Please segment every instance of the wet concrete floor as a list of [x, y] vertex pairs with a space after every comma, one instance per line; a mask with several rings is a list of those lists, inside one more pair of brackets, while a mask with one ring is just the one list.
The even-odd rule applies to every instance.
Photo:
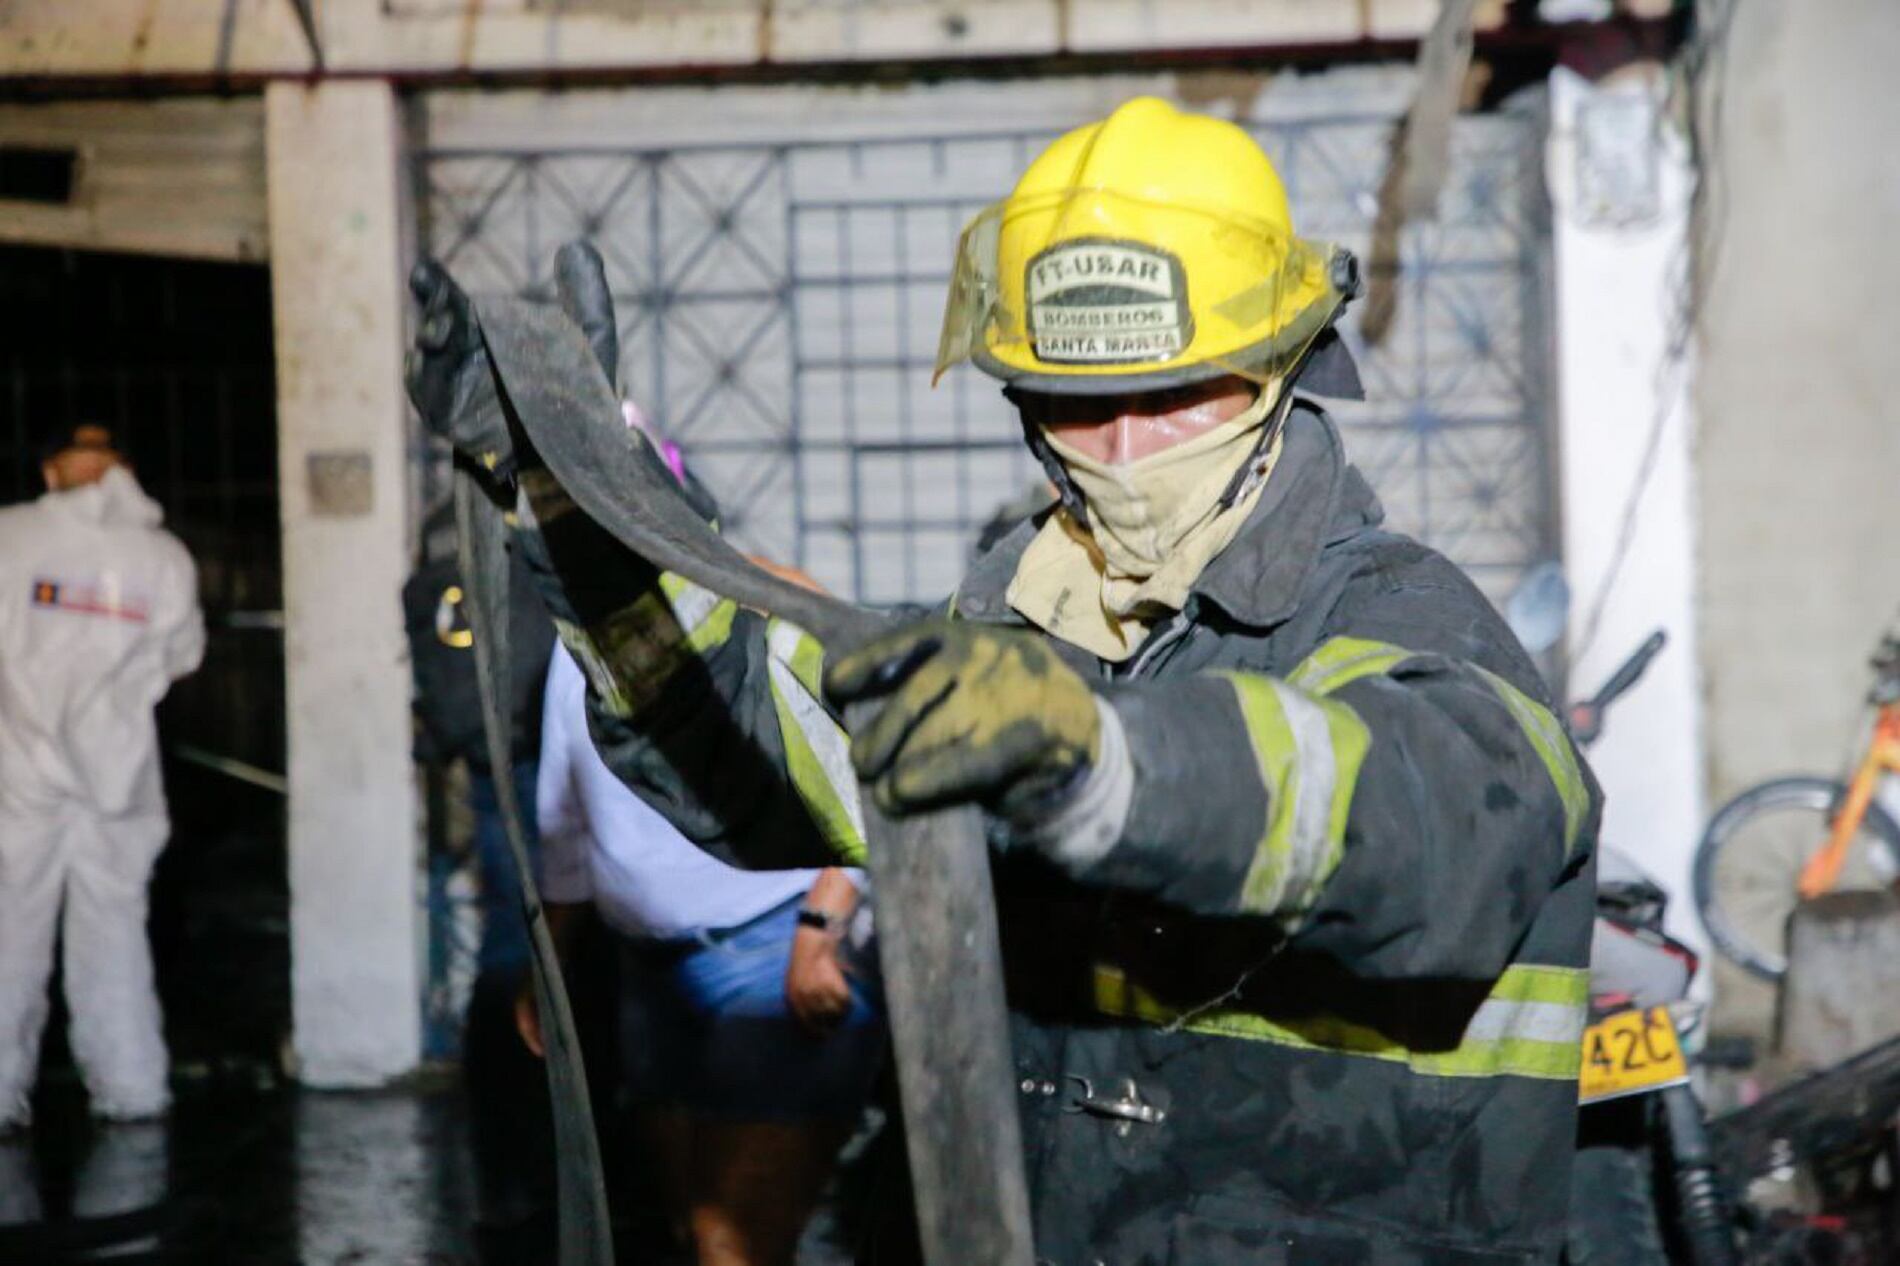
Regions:
[[92, 1123], [61, 1094], [41, 1094], [40, 1119], [29, 1135], [0, 1141], [0, 1261], [13, 1266], [74, 1260], [316, 1266], [348, 1263], [435, 1264], [477, 1263], [473, 1191], [461, 1098], [453, 1082], [439, 1077], [403, 1089], [365, 1093], [326, 1093], [281, 1089], [255, 1092], [222, 1085], [180, 1094], [169, 1123], [111, 1126]]
[[[176, 1085], [172, 1116], [162, 1124], [106, 1125], [88, 1120], [83, 1089], [65, 1076], [36, 1096], [37, 1121], [28, 1133], [0, 1139], [0, 1266], [64, 1266], [79, 1262], [134, 1266], [536, 1266], [553, 1261], [552, 1214], [511, 1228], [478, 1228], [474, 1172], [465, 1099], [455, 1070], [419, 1076], [401, 1088], [369, 1092], [321, 1092], [274, 1085], [269, 1077], [239, 1072]], [[687, 1259], [655, 1236], [650, 1197], [661, 1185], [651, 1173], [611, 1178], [618, 1261], [646, 1266], [683, 1266]], [[800, 1245], [800, 1266], [842, 1266], [852, 1260], [835, 1201], [827, 1201]], [[871, 1156], [854, 1169], [882, 1168]]]

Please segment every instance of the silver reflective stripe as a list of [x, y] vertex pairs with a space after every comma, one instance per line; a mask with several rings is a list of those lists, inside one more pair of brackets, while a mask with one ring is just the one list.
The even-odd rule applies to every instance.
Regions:
[[661, 580], [661, 587], [683, 632], [689, 636], [706, 624], [724, 600], [711, 591], [670, 573], [663, 573]]
[[1095, 965], [1096, 1006], [1104, 1013], [1207, 1033], [1347, 1056], [1403, 1063], [1420, 1075], [1455, 1077], [1515, 1076], [1575, 1083], [1579, 1073], [1590, 976], [1585, 969], [1513, 964], [1499, 978], [1490, 995], [1476, 1010], [1458, 1044], [1450, 1050], [1415, 1051], [1371, 1026], [1332, 1015], [1273, 1016], [1234, 1006], [1202, 1005], [1183, 1010], [1156, 997], [1112, 963]]
[[796, 626], [775, 618], [769, 622], [768, 641], [768, 652], [774, 660], [789, 665], [797, 652], [804, 631]]
[[1038, 821], [1010, 822], [1012, 842], [1041, 847], [1076, 871], [1086, 870], [1107, 856], [1121, 836], [1133, 803], [1134, 771], [1124, 729], [1118, 714], [1106, 699], [1098, 695], [1093, 700], [1101, 724], [1099, 753], [1081, 788], [1057, 810]]
[[1275, 679], [1268, 679], [1279, 700], [1297, 750], [1298, 772], [1294, 798], [1291, 845], [1285, 893], [1304, 894], [1312, 890], [1329, 855], [1329, 827], [1337, 775], [1333, 739], [1327, 720], [1319, 705], [1302, 692]]
[[808, 635], [798, 627], [775, 619], [770, 622], [767, 642], [769, 679], [782, 719], [790, 720], [798, 735], [785, 735], [788, 745], [801, 739], [823, 777], [825, 787], [807, 786], [794, 767], [793, 782], [825, 826], [841, 831], [848, 830], [860, 846], [865, 834], [859, 784], [851, 764], [848, 735], [800, 679], [793, 666]]
[[1352, 794], [1369, 741], [1369, 732], [1350, 707], [1336, 700], [1318, 699], [1291, 685], [1258, 674], [1224, 672], [1234, 690], [1253, 748], [1267, 801], [1267, 817], [1239, 893], [1239, 909], [1263, 913], [1296, 914], [1309, 908], [1340, 859]]
[[1557, 1043], [1580, 1043], [1585, 1025], [1586, 1011], [1581, 1006], [1550, 1002], [1491, 998], [1482, 1003], [1474, 1014], [1464, 1033], [1464, 1042], [1510, 1039]]

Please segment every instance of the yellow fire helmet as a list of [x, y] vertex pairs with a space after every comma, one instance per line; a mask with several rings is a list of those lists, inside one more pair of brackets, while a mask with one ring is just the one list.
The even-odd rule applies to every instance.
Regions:
[[1351, 253], [1294, 236], [1284, 188], [1269, 158], [1246, 132], [1230, 122], [1178, 110], [1160, 99], [1129, 100], [1105, 119], [1076, 129], [1053, 142], [1028, 168], [1009, 197], [978, 214], [961, 234], [939, 345], [936, 375], [965, 359], [1016, 388], [1062, 394], [1105, 394], [1166, 389], [1229, 373], [1264, 383], [1289, 371], [1357, 287]]

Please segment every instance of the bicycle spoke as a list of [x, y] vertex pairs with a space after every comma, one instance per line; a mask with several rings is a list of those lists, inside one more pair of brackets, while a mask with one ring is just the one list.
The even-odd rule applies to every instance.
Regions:
[[1786, 920], [1795, 906], [1798, 877], [1805, 861], [1825, 836], [1820, 817], [1824, 803], [1766, 804], [1735, 822], [1720, 843], [1711, 879], [1716, 909], [1708, 913], [1728, 929], [1726, 935], [1767, 969], [1778, 970], [1785, 943]]
[[[1791, 778], [1764, 783], [1749, 789], [1719, 811], [1699, 852], [1696, 867], [1697, 899], [1707, 927], [1724, 954], [1758, 976], [1773, 977], [1785, 969], [1783, 950], [1787, 920], [1798, 902], [1799, 881], [1808, 860], [1828, 843], [1832, 817], [1842, 793], [1837, 785], [1819, 778]], [[1872, 827], [1864, 827], [1849, 844], [1835, 889], [1849, 890], [1884, 887], [1890, 881], [1881, 866], [1888, 844]]]

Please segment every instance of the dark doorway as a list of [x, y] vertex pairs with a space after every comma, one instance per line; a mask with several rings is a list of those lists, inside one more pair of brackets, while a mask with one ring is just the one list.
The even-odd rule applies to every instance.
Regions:
[[[266, 267], [7, 246], [0, 249], [0, 298], [11, 334], [0, 346], [0, 504], [39, 495], [38, 444], [54, 428], [95, 421], [112, 427], [145, 489], [164, 507], [167, 527], [187, 545], [197, 563], [208, 636], [203, 667], [174, 687], [159, 713], [173, 835], [154, 878], [151, 928], [175, 1075], [189, 1079], [236, 1065], [269, 1077], [290, 1022], [285, 823], [282, 598], [269, 271]], [[49, 1030], [44, 1071], [56, 1077], [65, 1060], [58, 1017]]]

